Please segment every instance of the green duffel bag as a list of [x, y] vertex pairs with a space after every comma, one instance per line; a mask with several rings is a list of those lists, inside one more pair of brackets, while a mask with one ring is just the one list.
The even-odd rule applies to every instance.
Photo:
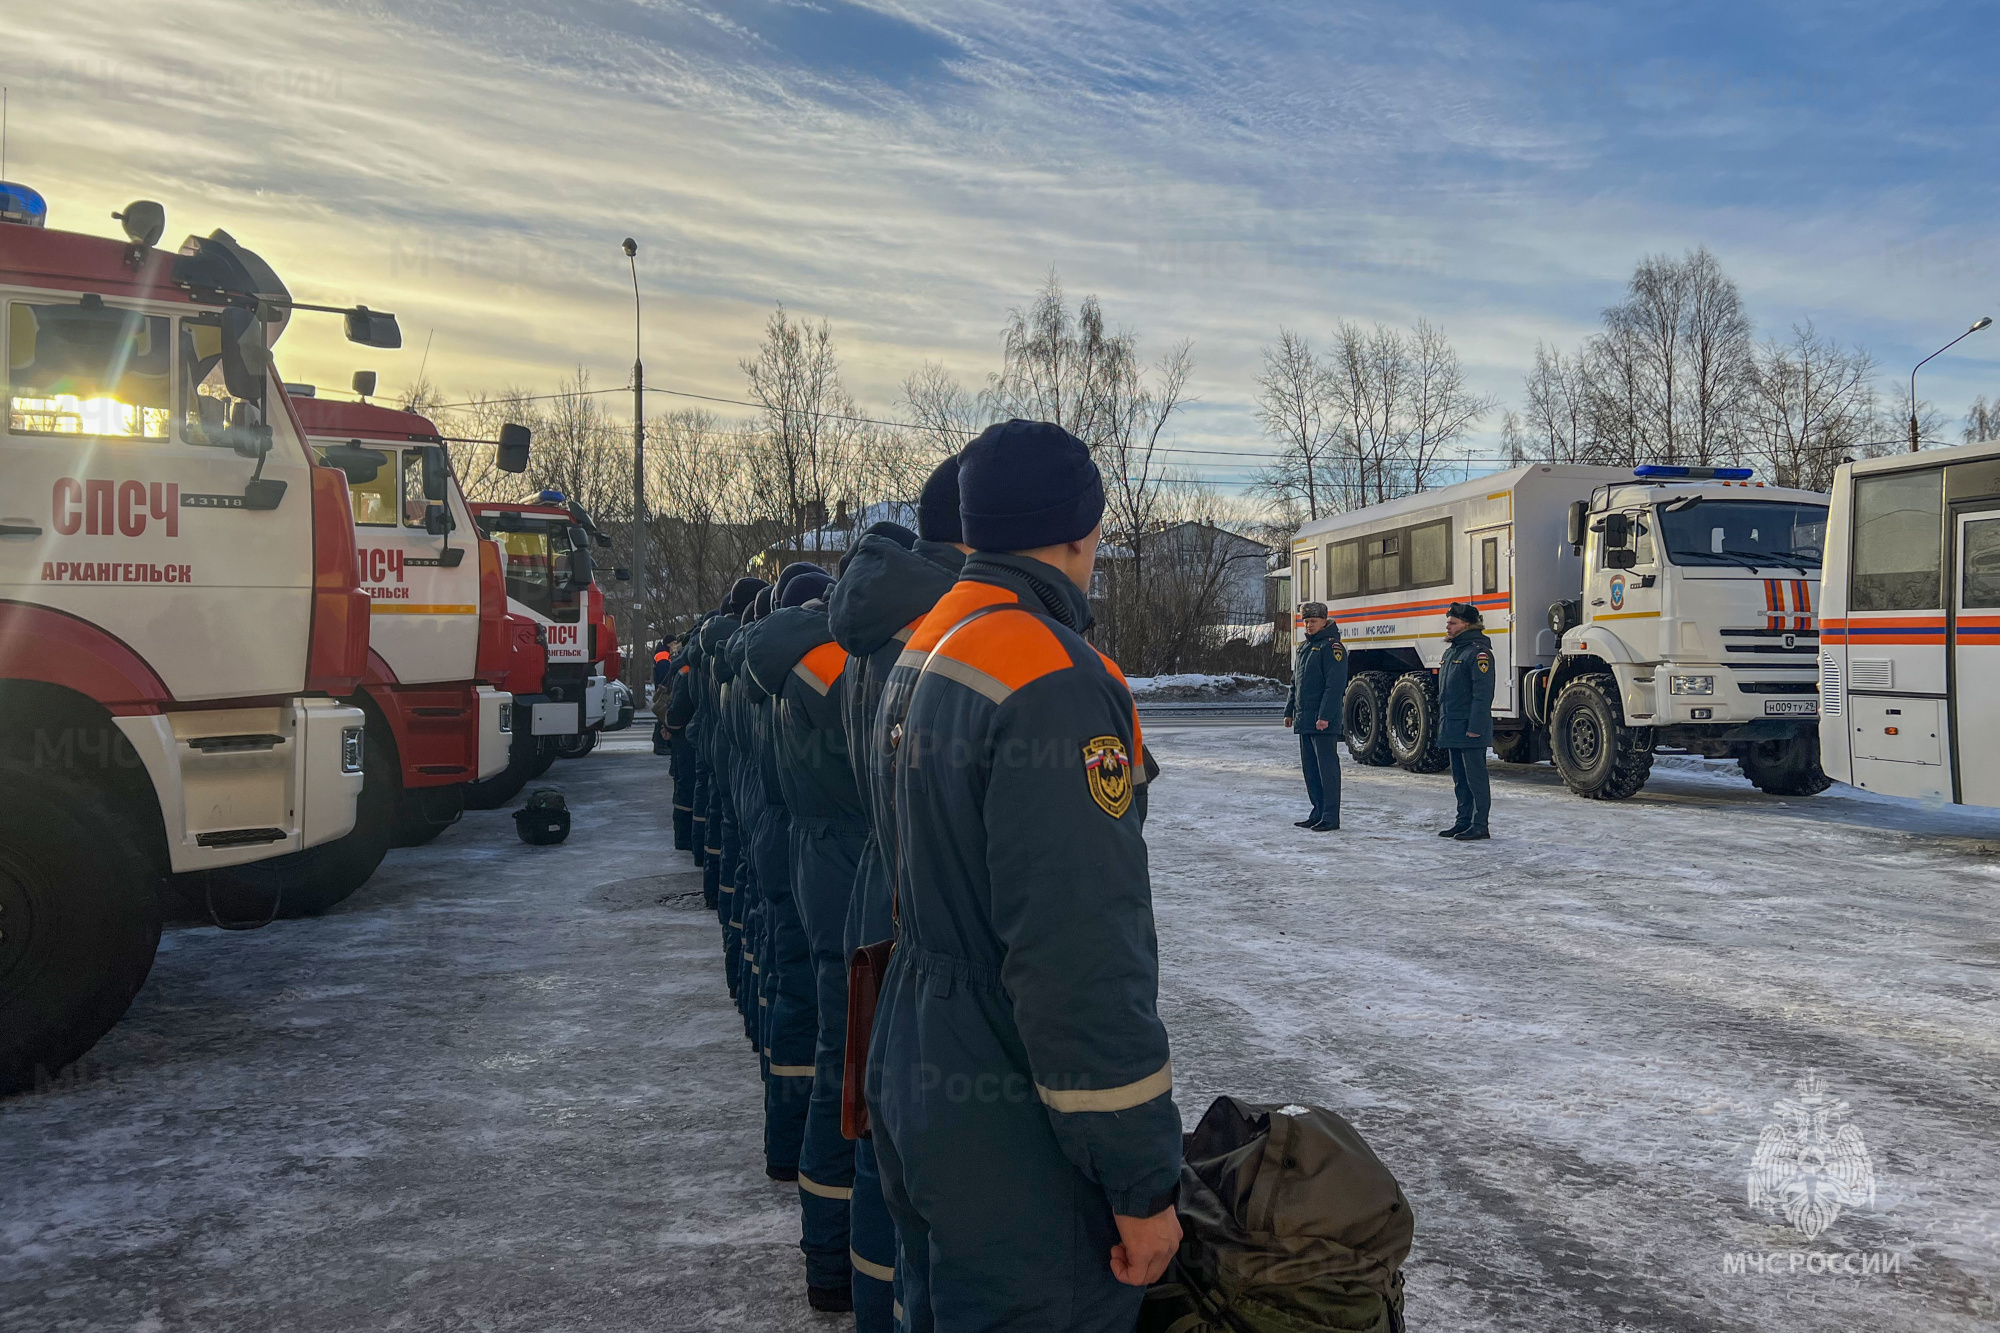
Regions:
[[1165, 1278], [1147, 1291], [1138, 1333], [1303, 1333], [1327, 1329], [1350, 1333], [1403, 1333], [1403, 1265], [1415, 1234], [1412, 1210], [1396, 1180], [1350, 1123], [1333, 1111], [1297, 1105], [1255, 1105], [1224, 1096], [1215, 1101], [1185, 1142], [1179, 1210], [1185, 1238]]

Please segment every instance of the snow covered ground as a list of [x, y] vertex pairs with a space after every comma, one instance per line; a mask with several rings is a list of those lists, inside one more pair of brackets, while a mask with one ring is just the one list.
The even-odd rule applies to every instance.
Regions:
[[[1278, 729], [1158, 726], [1148, 731], [1163, 766], [1149, 826], [1178, 1099], [1190, 1124], [1215, 1094], [1332, 1105], [1353, 1119], [1403, 1181], [1418, 1216], [1408, 1301], [1413, 1330], [1992, 1330], [2000, 1310], [2000, 814], [1912, 806], [1844, 791], [1799, 801], [1763, 797], [1722, 766], [1675, 760], [1632, 802], [1596, 805], [1567, 795], [1548, 768], [1495, 767], [1494, 841], [1466, 846], [1433, 838], [1451, 806], [1448, 779], [1348, 766], [1344, 832], [1305, 834], [1292, 738]], [[793, 1191], [761, 1176], [756, 1066], [724, 993], [714, 930], [689, 862], [668, 850], [666, 769], [635, 730], [548, 775], [571, 799], [577, 830], [563, 848], [522, 847], [503, 812], [470, 816], [429, 847], [395, 853], [375, 880], [330, 917], [243, 934], [175, 928], [133, 1012], [68, 1080], [0, 1105], [0, 1324], [12, 1333], [58, 1331], [836, 1329], [844, 1322], [805, 1311]], [[1817, 1069], [1865, 1139], [1876, 1188], [1813, 1240], [1745, 1202], [1758, 1135], [1807, 1069]], [[1810, 1268], [1878, 1265], [1886, 1252], [1899, 1271], [1828, 1275]]]
[[1183, 673], [1149, 677], [1132, 677], [1126, 682], [1140, 703], [1166, 702], [1281, 702], [1288, 696], [1285, 683], [1274, 678], [1242, 674], [1228, 675]]

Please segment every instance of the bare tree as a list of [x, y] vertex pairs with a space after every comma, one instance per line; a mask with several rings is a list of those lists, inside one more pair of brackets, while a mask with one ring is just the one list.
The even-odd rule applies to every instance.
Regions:
[[1441, 478], [1446, 451], [1463, 439], [1474, 424], [1497, 406], [1497, 399], [1473, 393], [1467, 386], [1459, 358], [1442, 332], [1420, 318], [1405, 346], [1411, 365], [1408, 375], [1407, 427], [1402, 433], [1401, 464], [1409, 491], [1421, 492], [1432, 488]]
[[923, 453], [936, 460], [955, 454], [978, 431], [980, 418], [978, 399], [964, 388], [942, 363], [928, 361], [904, 380], [902, 387], [902, 409], [912, 428], [913, 443]]
[[1990, 404], [1984, 395], [1980, 395], [1974, 401], [1965, 416], [1962, 430], [1963, 442], [1970, 443], [2000, 438], [2000, 397]]
[[1818, 333], [1810, 322], [1793, 327], [1789, 341], [1768, 340], [1758, 354], [1753, 367], [1753, 396], [1750, 454], [1764, 464], [1776, 484], [1812, 490], [1830, 490], [1835, 470], [1844, 459], [1864, 455], [1881, 431], [1873, 386], [1874, 363], [1862, 349], [1844, 349]]
[[1591, 385], [1581, 358], [1568, 358], [1539, 341], [1536, 346], [1534, 367], [1525, 378], [1525, 404], [1520, 414], [1509, 412], [1503, 421], [1503, 441], [1512, 462], [1539, 461], [1574, 463], [1599, 461], [1592, 425]]
[[1710, 252], [1701, 246], [1678, 259], [1665, 255], [1646, 256], [1636, 267], [1624, 300], [1604, 311], [1605, 332], [1593, 341], [1588, 353], [1595, 383], [1600, 438], [1634, 461], [1708, 465], [1741, 456], [1753, 368], [1752, 325], [1743, 310], [1739, 291]]
[[1334, 389], [1327, 372], [1305, 336], [1281, 327], [1277, 344], [1263, 348], [1263, 368], [1256, 381], [1256, 415], [1266, 434], [1279, 441], [1280, 459], [1262, 469], [1257, 485], [1279, 504], [1295, 501], [1302, 505], [1308, 522], [1339, 506], [1328, 457], [1340, 441], [1334, 418]]

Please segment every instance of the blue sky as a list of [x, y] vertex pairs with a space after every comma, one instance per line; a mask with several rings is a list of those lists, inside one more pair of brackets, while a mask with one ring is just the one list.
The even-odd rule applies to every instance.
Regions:
[[[18, 0], [0, 14], [0, 79], [13, 87], [12, 175], [49, 195], [56, 225], [108, 231], [108, 210], [141, 195], [167, 203], [172, 236], [223, 226], [270, 257], [298, 293], [398, 310], [411, 347], [368, 361], [393, 386], [414, 375], [428, 335], [430, 375], [451, 390], [549, 384], [576, 363], [613, 385], [630, 369], [629, 291], [618, 239], [641, 240], [650, 382], [732, 397], [771, 303], [833, 321], [856, 396], [887, 410], [905, 373], [934, 358], [975, 384], [995, 365], [1000, 321], [1053, 267], [1156, 351], [1192, 339], [1200, 400], [1181, 433], [1191, 446], [1259, 448], [1248, 402], [1259, 349], [1283, 324], [1322, 337], [1338, 320], [1433, 321], [1451, 335], [1479, 388], [1514, 403], [1537, 338], [1573, 346], [1645, 253], [1708, 244], [1743, 288], [1762, 335], [1804, 318], [1877, 354], [1886, 390], [1920, 356], [2000, 304], [1991, 76], [2000, 47], [1990, 7], [1935, 4], [1243, 4], [835, 0], [400, 0], [394, 3], [183, 0], [173, 6]], [[1955, 418], [1975, 393], [2000, 394], [2000, 331], [1925, 369], [1923, 391]], [[300, 321], [281, 350], [288, 375], [340, 384], [360, 362], [333, 329]]]

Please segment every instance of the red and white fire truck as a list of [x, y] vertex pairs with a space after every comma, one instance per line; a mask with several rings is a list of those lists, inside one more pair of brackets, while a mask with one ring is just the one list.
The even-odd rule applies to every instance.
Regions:
[[[370, 648], [365, 678], [349, 700], [368, 715], [364, 760], [366, 780], [354, 829], [343, 839], [239, 872], [231, 878], [279, 895], [280, 915], [314, 914], [342, 900], [369, 878], [391, 846], [421, 844], [457, 820], [468, 784], [499, 774], [507, 764], [512, 698], [499, 684], [511, 668], [501, 556], [497, 544], [480, 538], [437, 428], [423, 416], [374, 404], [320, 399], [311, 385], [291, 384], [285, 390], [319, 461], [346, 476], [362, 583], [371, 600]], [[509, 425], [498, 443], [502, 470], [519, 472], [527, 466], [529, 442], [526, 428]]]
[[492, 808], [504, 803], [560, 756], [558, 746], [567, 739], [573, 749], [604, 723], [606, 679], [600, 665], [604, 641], [602, 595], [595, 583], [591, 548], [602, 543], [587, 512], [555, 491], [545, 490], [521, 502], [474, 502], [471, 507], [480, 530], [499, 544], [510, 616], [534, 627], [542, 652], [539, 681], [533, 679], [535, 663], [525, 647], [516, 650], [516, 675], [509, 682], [515, 697], [514, 744], [505, 773], [467, 794], [473, 808]]
[[[349, 832], [362, 786], [365, 716], [347, 697], [367, 672], [368, 599], [360, 590], [346, 481], [336, 470], [315, 467], [270, 364], [270, 342], [296, 306], [269, 267], [222, 232], [188, 239], [178, 253], [156, 248], [166, 219], [156, 203], [125, 209], [126, 241], [46, 229], [46, 205], [32, 189], [0, 183], [0, 300], [9, 403], [0, 440], [0, 809], [0, 1089], [20, 1088], [74, 1060], [120, 1017], [147, 974], [158, 942], [161, 888], [168, 878], [235, 867], [323, 845]], [[373, 347], [400, 345], [393, 318], [358, 307], [346, 312], [349, 338]]]

